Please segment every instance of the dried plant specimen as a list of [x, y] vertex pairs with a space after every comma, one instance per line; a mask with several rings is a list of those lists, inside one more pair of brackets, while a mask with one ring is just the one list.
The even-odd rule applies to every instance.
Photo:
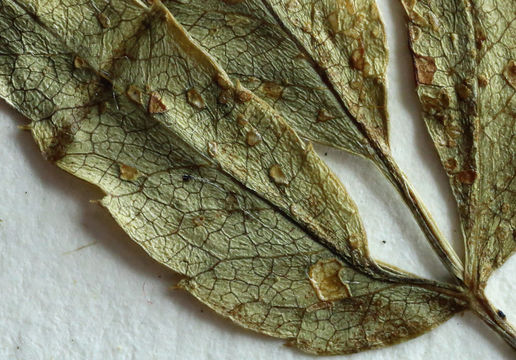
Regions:
[[[123, 229], [155, 259], [184, 276], [179, 286], [224, 316], [250, 329], [281, 338], [304, 351], [320, 354], [345, 354], [396, 343], [421, 335], [464, 309], [472, 309], [515, 348], [514, 331], [482, 295], [488, 276], [514, 251], [514, 140], [515, 44], [514, 5], [509, 1], [405, 1], [419, 93], [427, 123], [457, 197], [467, 249], [465, 268], [439, 231], [390, 154], [385, 94], [386, 47], [383, 27], [374, 1], [243, 0], [142, 2], [135, 0], [57, 1], [17, 0], [0, 2], [0, 95], [32, 120], [30, 128], [45, 157], [72, 174], [100, 187], [107, 194], [101, 202]], [[356, 207], [344, 187], [301, 136], [372, 159], [400, 193], [435, 250], [456, 279], [455, 285], [425, 280], [375, 261], [369, 254], [365, 232]]]

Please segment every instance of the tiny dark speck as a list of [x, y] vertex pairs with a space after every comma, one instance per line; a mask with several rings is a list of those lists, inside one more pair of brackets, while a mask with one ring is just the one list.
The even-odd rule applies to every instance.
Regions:
[[326, 152], [323, 154], [326, 156], [329, 154]]
[[381, 242], [384, 244], [386, 244], [386, 241], [384, 240]]
[[498, 310], [497, 313], [500, 318], [504, 320], [506, 319], [506, 315], [505, 314], [502, 310]]
[[194, 178], [190, 175], [186, 174], [182, 176], [182, 180], [185, 182], [187, 182], [193, 179]]

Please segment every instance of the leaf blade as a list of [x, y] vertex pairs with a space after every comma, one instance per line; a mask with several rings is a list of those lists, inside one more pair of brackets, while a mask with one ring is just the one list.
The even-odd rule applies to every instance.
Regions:
[[[97, 71], [112, 81], [117, 93], [125, 93], [136, 88], [142, 99], [135, 104], [148, 111], [152, 93], [156, 94], [168, 111], [155, 115], [180, 138], [208, 159], [220, 165], [224, 171], [310, 229], [323, 240], [327, 239], [349, 260], [366, 269], [376, 267], [368, 252], [365, 235], [356, 207], [342, 185], [309, 145], [305, 145], [277, 113], [247, 90], [233, 83], [211, 57], [196, 46], [162, 6], [156, 5], [150, 11], [136, 2], [115, 1], [110, 4], [113, 8], [112, 13], [121, 13], [123, 17], [130, 17], [133, 24], [131, 30], [123, 29], [129, 36], [127, 42], [118, 44], [118, 54], [94, 50], [114, 36], [103, 30], [101, 25], [92, 19], [90, 33], [94, 28], [98, 35], [82, 34], [80, 30], [84, 23], [80, 18], [63, 20], [54, 9], [67, 6], [55, 4], [53, 8], [28, 1], [28, 6], [35, 6], [33, 11], [46, 26], [60, 29], [63, 40], [71, 50], [92, 66], [98, 65]], [[249, 146], [246, 135], [253, 130], [261, 134], [261, 143], [256, 146]], [[226, 90], [231, 93], [229, 104], [221, 104], [220, 97]], [[162, 60], [169, 56], [179, 61], [167, 63]], [[159, 36], [153, 35], [152, 31], [158, 32]], [[88, 44], [90, 49], [82, 51]]]
[[[77, 55], [62, 46], [52, 33], [33, 20], [32, 15], [12, 2], [0, 9], [0, 42], [4, 51], [0, 74], [0, 95], [33, 119], [33, 134], [46, 155], [67, 171], [102, 188], [108, 194], [102, 203], [130, 236], [158, 261], [189, 278], [182, 284], [217, 311], [249, 328], [271, 335], [295, 340], [296, 345], [307, 351], [318, 353], [348, 353], [402, 341], [422, 333], [444, 321], [464, 307], [449, 291], [432, 282], [394, 281], [379, 280], [360, 272], [341, 259], [341, 254], [320, 244], [316, 238], [260, 197], [229, 176], [193, 145], [185, 143], [163, 122], [149, 115], [148, 110], [134, 103], [135, 97], [118, 92], [113, 98], [112, 87], [97, 73], [78, 65]], [[202, 295], [193, 283], [209, 288], [216, 266], [227, 263], [232, 264], [215, 277], [219, 280], [240, 278], [240, 282], [234, 281], [230, 292], [238, 302], [246, 303], [247, 297], [256, 295], [253, 287], [271, 293], [257, 297], [261, 306], [277, 309], [279, 315], [266, 322], [256, 321], [256, 315], [262, 316], [265, 312], [234, 307], [230, 300], [220, 298], [224, 290]], [[319, 262], [329, 260], [338, 265], [336, 285], [349, 291], [332, 300], [336, 310], [323, 308], [326, 304], [314, 289], [313, 280], [333, 284], [325, 274], [306, 276]], [[339, 333], [329, 345], [324, 346], [321, 340], [333, 338], [327, 320], [324, 331], [312, 330], [319, 317], [332, 315], [335, 310]], [[376, 324], [377, 305], [379, 315], [382, 308], [387, 324], [407, 330], [385, 333]], [[295, 316], [285, 310], [285, 301], [299, 313], [293, 322], [277, 323]], [[270, 271], [270, 262], [276, 257], [289, 257], [289, 262], [278, 264]], [[383, 296], [407, 306], [391, 306], [382, 302]], [[346, 332], [351, 320], [354, 324], [355, 333]], [[248, 267], [265, 273], [254, 277]], [[350, 310], [358, 307], [360, 311], [351, 317]], [[312, 314], [305, 318], [300, 313]], [[24, 44], [32, 44], [29, 50]]]
[[388, 137], [388, 120], [386, 104], [385, 75], [388, 54], [383, 26], [375, 1], [352, 2], [347, 0], [315, 2], [295, 0], [283, 1], [262, 0], [226, 3], [214, 0], [184, 2], [177, 0], [165, 0], [165, 4], [178, 18], [201, 46], [212, 54], [227, 71], [239, 78], [283, 115], [288, 122], [303, 137], [366, 157], [372, 161], [392, 184], [408, 207], [435, 252], [457, 280], [461, 283], [463, 275], [463, 264], [439, 229], [390, 153]]
[[285, 116], [290, 124], [304, 137], [317, 142], [347, 150], [373, 159], [375, 151], [368, 142], [372, 140], [388, 144], [388, 122], [386, 110], [385, 77], [387, 54], [383, 27], [374, 0], [351, 4], [348, 0], [316, 4], [313, 9], [308, 1], [255, 1], [230, 4], [218, 1], [194, 1], [187, 4], [172, 0], [163, 2], [192, 35], [228, 72], [239, 78], [243, 83]]
[[504, 72], [516, 56], [514, 38], [516, 31], [514, 16], [514, 4], [510, 2], [473, 1], [469, 2], [452, 1], [448, 2], [403, 1], [410, 20], [409, 28], [412, 50], [415, 54], [416, 76], [419, 97], [423, 105], [424, 117], [444, 166], [447, 171], [454, 194], [457, 200], [466, 247], [466, 260], [465, 277], [474, 289], [484, 287], [491, 272], [502, 264], [515, 250], [514, 232], [515, 226], [514, 219], [515, 203], [513, 178], [516, 170], [516, 164], [513, 156], [516, 146], [512, 139], [514, 128], [515, 89], [505, 77]]

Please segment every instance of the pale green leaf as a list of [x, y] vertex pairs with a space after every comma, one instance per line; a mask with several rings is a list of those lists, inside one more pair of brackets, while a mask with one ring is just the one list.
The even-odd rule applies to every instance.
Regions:
[[385, 89], [385, 72], [387, 64], [387, 52], [383, 26], [374, 0], [352, 1], [348, 0], [326, 1], [283, 0], [234, 1], [206, 0], [183, 1], [179, 0], [167, 0], [163, 2], [199, 44], [211, 54], [231, 76], [239, 78], [245, 86], [252, 90], [285, 116], [289, 123], [304, 137], [322, 143], [374, 158], [379, 143], [388, 144], [388, 126]]
[[230, 75], [236, 77], [282, 114], [302, 137], [364, 156], [373, 161], [400, 194], [428, 239], [444, 263], [458, 279], [462, 279], [463, 265], [435, 225], [430, 215], [418, 199], [417, 195], [391, 156], [388, 144], [388, 121], [386, 105], [385, 74], [388, 56], [383, 25], [374, 0], [351, 1], [347, 0], [310, 1], [306, 0], [265, 0], [243, 1], [195, 0], [191, 1], [165, 0], [165, 4], [200, 45], [213, 56]]
[[475, 0], [469, 1], [455, 0], [425, 1], [403, 0], [410, 21], [409, 26], [411, 44], [415, 59], [415, 68], [419, 97], [422, 103], [425, 120], [448, 175], [457, 200], [466, 247], [466, 267], [465, 280], [473, 289], [484, 288], [489, 275], [507, 259], [516, 249], [516, 143], [515, 138], [516, 120], [516, 3], [511, 0]]
[[381, 268], [368, 256], [365, 235], [355, 206], [340, 183], [309, 146], [305, 145], [277, 112], [251, 92], [231, 80], [221, 67], [191, 40], [167, 10], [158, 3], [150, 9], [138, 1], [42, 1], [19, 0], [0, 3], [0, 95], [32, 120], [32, 132], [45, 156], [65, 170], [101, 188], [107, 194], [102, 203], [123, 229], [155, 259], [186, 277], [179, 285], [220, 313], [247, 328], [281, 338], [306, 351], [321, 354], [349, 353], [396, 343], [422, 334], [465, 307], [453, 287], [410, 277], [397, 270]]
[[[130, 97], [136, 105], [148, 112], [194, 149], [218, 165], [227, 173], [269, 201], [344, 255], [350, 261], [365, 268], [376, 267], [369, 256], [364, 232], [354, 204], [339, 181], [315, 153], [310, 145], [305, 145], [294, 132], [274, 110], [238, 83], [233, 83], [223, 69], [207, 54], [197, 47], [167, 11], [158, 6], [150, 16], [146, 6], [134, 1], [117, 0], [106, 4], [101, 0], [95, 5], [84, 5], [75, 0], [46, 2], [18, 1], [31, 12], [86, 65], [113, 83], [115, 93]], [[99, 11], [110, 19], [111, 26], [107, 28], [97, 19]], [[260, 136], [260, 143], [249, 145], [249, 135]], [[72, 8], [76, 14], [88, 13], [92, 16], [65, 16]], [[152, 104], [163, 108], [159, 112], [149, 111]]]

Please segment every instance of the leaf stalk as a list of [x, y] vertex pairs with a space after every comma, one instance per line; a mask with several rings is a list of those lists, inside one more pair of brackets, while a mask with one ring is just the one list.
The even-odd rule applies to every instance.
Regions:
[[507, 321], [504, 314], [499, 310], [495, 309], [486, 297], [482, 290], [471, 296], [470, 305], [471, 310], [493, 330], [502, 337], [503, 340], [507, 343], [516, 351], [516, 330]]
[[379, 168], [394, 186], [413, 215], [416, 221], [430, 244], [442, 262], [454, 277], [461, 285], [464, 284], [463, 276], [464, 272], [464, 267], [461, 260], [439, 229], [434, 220], [415, 190], [408, 180], [406, 176], [399, 167], [388, 150], [382, 149], [376, 153], [380, 158], [380, 163], [384, 166]]

